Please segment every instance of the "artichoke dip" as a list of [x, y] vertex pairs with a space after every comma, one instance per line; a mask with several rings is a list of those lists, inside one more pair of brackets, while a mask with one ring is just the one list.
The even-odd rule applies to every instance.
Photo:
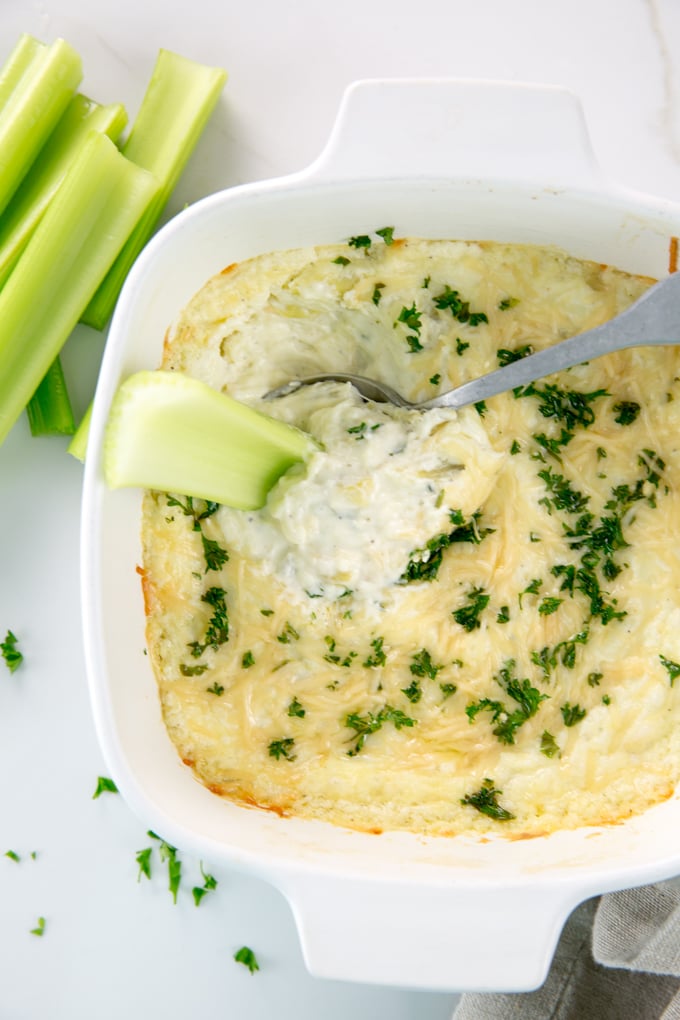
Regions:
[[618, 821], [672, 795], [680, 773], [680, 507], [680, 355], [678, 347], [641, 348], [615, 353], [464, 410], [415, 411], [364, 402], [349, 384], [319, 383], [267, 404], [262, 395], [290, 378], [321, 372], [348, 371], [379, 378], [412, 399], [425, 399], [621, 313], [653, 282], [546, 247], [395, 238], [387, 228], [334, 245], [266, 254], [227, 268], [201, 288], [166, 337], [162, 368], [183, 372], [313, 435], [320, 450], [279, 480], [261, 511], [241, 511], [174, 494], [146, 493], [143, 510], [143, 576], [149, 645], [166, 728], [181, 758], [213, 792], [240, 803], [370, 831], [401, 829], [433, 835], [496, 831], [516, 836]]

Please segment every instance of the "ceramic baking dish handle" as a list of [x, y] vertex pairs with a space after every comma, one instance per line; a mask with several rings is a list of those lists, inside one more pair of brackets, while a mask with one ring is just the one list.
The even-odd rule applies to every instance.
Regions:
[[420, 885], [384, 881], [310, 875], [280, 882], [295, 915], [305, 961], [311, 973], [319, 977], [444, 991], [530, 990], [544, 981], [564, 922], [576, 903], [572, 895], [550, 886], [489, 888], [472, 882], [463, 886]]
[[474, 179], [538, 182], [544, 187], [566, 186], [600, 190], [605, 186], [594, 158], [580, 102], [571, 92], [557, 87], [508, 82], [434, 79], [378, 79], [358, 81], [346, 90], [329, 141], [318, 160], [309, 169], [313, 176], [331, 180], [406, 177]]

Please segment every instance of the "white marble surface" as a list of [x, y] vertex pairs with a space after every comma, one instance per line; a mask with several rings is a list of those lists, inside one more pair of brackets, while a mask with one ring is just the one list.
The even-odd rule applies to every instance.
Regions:
[[[183, 854], [184, 879], [174, 906], [158, 863], [151, 880], [137, 882], [136, 852], [151, 844], [145, 826], [116, 794], [92, 798], [98, 776], [106, 773], [91, 721], [80, 639], [78, 576], [80, 465], [66, 454], [62, 439], [31, 439], [22, 419], [0, 451], [0, 639], [9, 627], [19, 636], [26, 663], [12, 676], [0, 661], [0, 1020], [70, 1020], [157, 1016], [170, 1020], [206, 1014], [235, 1018], [297, 1020], [388, 1017], [403, 1020], [443, 1020], [451, 1014], [456, 996], [321, 981], [305, 972], [289, 907], [267, 884], [203, 862], [220, 884], [196, 909], [189, 889], [200, 880], [199, 862]], [[345, 85], [358, 78], [382, 76], [439, 76], [486, 77], [564, 85], [580, 95], [597, 157], [606, 174], [631, 187], [680, 200], [680, 60], [680, 4], [675, 0], [483, 0], [474, 6], [459, 0], [345, 0], [341, 3], [213, 0], [4, 0], [0, 5], [0, 61], [23, 30], [48, 40], [62, 34], [83, 53], [86, 89], [97, 98], [122, 99], [133, 116], [158, 47], [227, 67], [230, 77], [219, 107], [173, 199], [169, 213], [219, 187], [291, 172], [308, 164], [323, 146]], [[81, 327], [68, 342], [65, 360], [77, 412], [87, 405], [94, 385], [103, 338]], [[253, 976], [231, 959], [243, 943], [256, 950], [262, 970]], [[30, 934], [40, 915], [46, 919], [43, 937]], [[18, 863], [3, 855], [11, 849], [22, 857]]]

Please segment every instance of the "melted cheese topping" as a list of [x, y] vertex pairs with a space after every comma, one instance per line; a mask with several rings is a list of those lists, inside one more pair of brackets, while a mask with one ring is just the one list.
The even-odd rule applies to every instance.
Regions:
[[261, 512], [243, 512], [150, 492], [144, 502], [143, 537], [148, 636], [166, 727], [182, 758], [213, 791], [242, 802], [364, 829], [403, 828], [430, 834], [497, 830], [517, 835], [619, 820], [670, 795], [680, 776], [680, 606], [680, 365], [677, 347], [618, 352], [464, 411], [414, 412], [363, 402], [347, 384], [322, 383], [264, 405], [261, 394], [294, 376], [336, 370], [375, 376], [414, 399], [423, 399], [608, 319], [634, 301], [652, 282], [542, 247], [411, 239], [388, 244], [374, 238], [368, 249], [346, 245], [273, 253], [226, 269], [197, 294], [167, 337], [163, 367], [187, 373], [314, 434], [322, 450], [278, 482]]

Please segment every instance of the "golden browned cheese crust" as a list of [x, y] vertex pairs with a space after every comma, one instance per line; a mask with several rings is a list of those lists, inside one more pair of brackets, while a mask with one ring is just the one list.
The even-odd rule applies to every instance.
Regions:
[[187, 373], [312, 433], [322, 445], [318, 454], [278, 483], [262, 511], [237, 511], [172, 494], [147, 493], [143, 510], [143, 576], [149, 647], [167, 730], [182, 759], [213, 792], [242, 803], [371, 831], [405, 829], [432, 835], [495, 831], [515, 837], [618, 821], [672, 795], [680, 768], [680, 525], [680, 358], [676, 346], [619, 352], [462, 411], [412, 412], [363, 403], [348, 386], [326, 383], [265, 405], [261, 395], [290, 377], [322, 371], [355, 371], [383, 379], [409, 397], [423, 399], [610, 318], [628, 306], [651, 282], [544, 247], [409, 239], [389, 244], [375, 234], [365, 241], [270, 254], [230, 267], [206, 283], [165, 337], [163, 367]]

